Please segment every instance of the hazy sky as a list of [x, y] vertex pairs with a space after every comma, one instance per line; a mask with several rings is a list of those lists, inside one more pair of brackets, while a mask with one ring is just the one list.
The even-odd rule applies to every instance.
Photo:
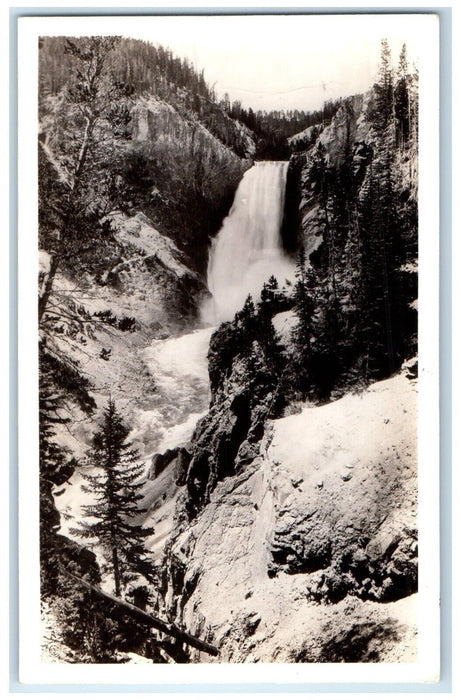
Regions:
[[398, 17], [372, 16], [343, 16], [339, 17], [325, 16], [275, 16], [160, 18], [152, 19], [152, 28], [142, 27], [147, 39], [169, 46], [176, 54], [190, 57], [198, 69], [204, 68], [207, 81], [214, 85], [219, 96], [228, 91], [231, 99], [240, 99], [244, 105], [259, 109], [283, 108], [316, 109], [327, 99], [364, 91], [374, 82], [379, 61], [381, 38], [387, 37], [397, 62], [403, 42], [407, 43], [409, 55], [416, 60], [420, 49], [420, 38], [416, 18], [407, 15]]
[[80, 34], [112, 33], [141, 38], [170, 47], [175, 54], [190, 58], [198, 70], [204, 69], [207, 82], [214, 85], [219, 98], [227, 90], [232, 100], [239, 99], [244, 106], [260, 109], [317, 109], [328, 99], [364, 91], [374, 82], [379, 61], [381, 38], [387, 37], [396, 63], [402, 44], [406, 42], [410, 60], [417, 62], [425, 45], [424, 17], [412, 15], [336, 15], [310, 16], [302, 15], [254, 16], [180, 17], [60, 18], [62, 31], [62, 19], [69, 21], [69, 34]]

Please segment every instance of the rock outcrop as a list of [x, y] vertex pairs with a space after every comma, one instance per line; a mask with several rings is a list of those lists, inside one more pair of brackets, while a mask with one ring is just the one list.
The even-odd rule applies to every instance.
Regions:
[[202, 277], [187, 266], [188, 260], [171, 239], [159, 233], [144, 213], [138, 213], [131, 217], [121, 212], [116, 212], [106, 217], [115, 232], [116, 239], [124, 254], [121, 261], [107, 269], [101, 279], [124, 304], [133, 316], [151, 333], [162, 327], [169, 330], [179, 329], [194, 321], [198, 300], [207, 293], [206, 284]]
[[293, 153], [290, 159], [288, 174], [289, 193], [286, 204], [284, 228], [284, 243], [288, 249], [296, 249], [302, 241], [307, 257], [320, 246], [326, 223], [327, 214], [322, 202], [321, 177], [331, 170], [339, 169], [347, 157], [352, 157], [355, 181], [359, 184], [363, 181], [366, 166], [370, 163], [373, 151], [369, 123], [365, 117], [373, 96], [371, 92], [346, 100], [339, 108], [328, 125], [315, 125], [289, 139]]
[[189, 518], [196, 516], [210, 500], [211, 495], [218, 483], [227, 477], [246, 469], [260, 454], [262, 437], [266, 418], [270, 411], [273, 396], [270, 392], [262, 397], [263, 388], [258, 392], [253, 391], [247, 380], [247, 372], [244, 362], [237, 360], [233, 365], [231, 377], [220, 388], [218, 398], [215, 398], [209, 411], [198, 423], [192, 439], [191, 451], [192, 457], [186, 474], [187, 498], [185, 506]]
[[[221, 150], [221, 157], [223, 161], [226, 157], [230, 160], [234, 156], [251, 159], [255, 152], [254, 135], [246, 126], [232, 119], [216, 105], [210, 105], [208, 115], [201, 117], [201, 121], [185, 118], [175, 107], [160, 99], [152, 97], [140, 98], [135, 104], [132, 115], [133, 122], [132, 129], [132, 141], [148, 143], [162, 142], [171, 144], [179, 142], [186, 152], [192, 148], [198, 149], [204, 154]], [[224, 145], [228, 152], [222, 150]]]
[[[127, 164], [125, 176], [132, 185], [131, 202], [133, 208], [141, 208], [149, 217], [162, 233], [172, 238], [180, 249], [187, 254], [194, 268], [202, 274], [206, 272], [207, 250], [210, 238], [215, 235], [230, 207], [235, 190], [245, 170], [251, 166], [254, 147], [251, 132], [238, 123], [222, 115], [219, 121], [217, 114], [208, 115], [211, 130], [196, 118], [181, 114], [171, 105], [152, 96], [138, 99], [132, 110], [131, 138], [127, 148]], [[139, 182], [143, 180], [145, 185], [140, 190]]]
[[[374, 90], [344, 100], [328, 125], [314, 125], [290, 138], [289, 142], [292, 152], [288, 172], [288, 184], [284, 228], [284, 245], [290, 250], [295, 250], [301, 241], [308, 257], [322, 243], [322, 233], [327, 223], [319, 179], [319, 171], [338, 171], [349, 158], [351, 162], [354, 187], [359, 191], [366, 178], [376, 150], [379, 146], [379, 140], [373, 130], [369, 115], [374, 107]], [[402, 202], [417, 201], [417, 139], [409, 148], [398, 150], [393, 172], [395, 190]]]
[[[118, 158], [99, 163], [101, 181], [113, 183], [106, 191], [107, 201], [100, 198], [95, 177], [93, 207], [100, 206], [102, 214], [93, 221], [99, 228], [70, 256], [61, 264], [55, 277], [51, 302], [59, 320], [50, 317], [45, 335], [49, 350], [78, 371], [82, 366], [97, 404], [104, 402], [109, 392], [128, 411], [127, 420], [133, 420], [139, 408], [151, 408], [156, 383], [142, 356], [142, 350], [154, 340], [177, 334], [197, 324], [197, 310], [207, 290], [205, 275], [209, 237], [216, 232], [231, 203], [236, 186], [247, 168], [254, 149], [251, 132], [227, 117], [219, 121], [220, 109], [208, 111], [215, 133], [207, 129], [197, 114], [181, 112], [172, 105], [153, 96], [133, 100], [125, 134], [116, 141], [109, 129], [103, 136]], [[61, 201], [68, 195], [67, 147], [61, 119], [67, 103], [61, 95], [47, 97], [42, 106], [40, 132], [41, 228], [44, 248], [50, 244], [51, 229], [59, 230], [62, 220], [49, 205], [50, 199]], [[77, 436], [71, 446], [80, 455], [88, 441], [88, 430], [77, 408], [69, 405]], [[50, 268], [50, 252], [43, 249], [41, 253], [40, 284], [43, 289]], [[241, 157], [231, 147], [238, 144]]]
[[[72, 277], [72, 269], [57, 273], [53, 293], [64, 312], [72, 311], [73, 321], [54, 321], [47, 348], [84, 372], [99, 408], [111, 393], [134, 428], [130, 437], [150, 464], [143, 497], [144, 519], [156, 528], [147, 545], [162, 575], [158, 604], [178, 624], [221, 648], [219, 662], [253, 662], [414, 661], [415, 597], [417, 587], [416, 368], [408, 366], [403, 373], [321, 406], [280, 401], [280, 361], [294, 359], [287, 351], [297, 324], [292, 288], [282, 306], [266, 318], [266, 332], [275, 329], [270, 352], [261, 338], [248, 332], [255, 317], [233, 320], [239, 333], [226, 335], [231, 324], [223, 324], [212, 336], [209, 353], [210, 403], [202, 368], [195, 368], [190, 336], [181, 346], [181, 334], [195, 325], [197, 307], [206, 290], [204, 279], [208, 245], [228, 209], [236, 187], [255, 152], [251, 133], [217, 108], [208, 110], [207, 122], [157, 98], [137, 98], [114, 178], [114, 200], [102, 220], [110, 229], [110, 238], [97, 270]], [[289, 167], [283, 237], [286, 248], [294, 252], [302, 241], [307, 257], [321, 251], [328, 215], [322, 192], [322, 178], [349, 159], [356, 193], [365, 181], [376, 145], [366, 115], [371, 96], [359, 96], [343, 103], [327, 128], [312, 127], [290, 140], [294, 151]], [[85, 462], [85, 448], [91, 440], [93, 423], [71, 406], [73, 436], [56, 436]], [[415, 199], [412, 153], [401, 154], [400, 195]], [[59, 158], [52, 152], [58, 137], [44, 140], [50, 178], [61, 179]], [[70, 502], [78, 510], [78, 473], [70, 490], [53, 494], [63, 513]], [[201, 329], [200, 349], [210, 341], [211, 330]], [[46, 279], [49, 259], [44, 251], [41, 284]], [[193, 651], [192, 661], [210, 661]], [[163, 440], [169, 429], [178, 439]], [[78, 284], [69, 298], [67, 291], [76, 280]]]
[[416, 382], [400, 375], [322, 407], [306, 407], [300, 414], [276, 420], [267, 427], [259, 443], [259, 454], [250, 456], [244, 467], [218, 481], [199, 515], [186, 526], [183, 521], [169, 547], [166, 603], [187, 628], [204, 635], [221, 649], [220, 661], [409, 661], [414, 658], [415, 613], [411, 595], [416, 590], [417, 576], [416, 518], [417, 512], [415, 448], [416, 434]]

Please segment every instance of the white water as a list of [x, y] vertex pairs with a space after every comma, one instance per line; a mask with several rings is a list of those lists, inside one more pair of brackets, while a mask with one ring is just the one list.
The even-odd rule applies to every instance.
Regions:
[[165, 340], [156, 340], [141, 353], [155, 381], [156, 389], [151, 410], [140, 412], [135, 421], [130, 439], [144, 442], [146, 453], [163, 452], [167, 449], [183, 445], [188, 442], [198, 419], [206, 412], [209, 402], [209, 390], [207, 356], [209, 341], [214, 328], [210, 327], [196, 330], [183, 336], [169, 338]]
[[232, 207], [211, 247], [208, 269], [208, 285], [213, 298], [206, 305], [203, 311], [203, 318], [208, 322], [214, 324], [231, 319], [243, 305], [249, 293], [257, 300], [264, 283], [273, 274], [282, 285], [286, 278], [293, 277], [293, 263], [284, 255], [280, 232], [283, 216], [288, 162], [276, 161], [264, 161], [257, 163], [245, 173], [236, 193]]
[[[293, 264], [284, 256], [280, 234], [284, 205], [287, 162], [260, 162], [246, 172], [237, 190], [232, 208], [211, 248], [208, 272], [209, 287], [213, 297], [206, 319], [208, 326], [182, 336], [153, 341], [151, 345], [142, 351], [143, 358], [155, 380], [156, 389], [148, 410], [139, 409], [132, 420], [130, 438], [140, 450], [148, 469], [151, 454], [186, 444], [190, 439], [197, 421], [207, 411], [209, 400], [207, 356], [210, 338], [216, 324], [229, 319], [242, 307], [249, 292], [256, 300], [264, 283], [273, 275], [283, 284], [286, 278], [293, 276]], [[73, 516], [73, 522], [62, 521], [61, 533], [68, 534], [68, 527], [81, 517], [81, 503], [88, 503], [88, 495], [82, 495], [79, 487], [82, 481], [80, 473], [76, 472], [72, 479], [72, 486], [55, 499], [59, 509]], [[160, 513], [163, 520], [161, 526], [156, 521], [155, 526], [162, 542], [166, 536], [174, 508], [170, 502], [168, 514]]]
[[283, 253], [280, 232], [283, 215], [288, 162], [259, 162], [246, 172], [237, 190], [232, 208], [211, 248], [208, 272], [210, 290], [214, 295], [208, 310], [208, 327], [196, 330], [186, 335], [155, 341], [143, 351], [143, 357], [155, 380], [156, 390], [150, 409], [141, 411], [136, 416], [130, 438], [144, 447], [144, 454], [162, 451], [188, 442], [198, 419], [207, 410], [209, 398], [207, 355], [210, 337], [217, 322], [229, 319], [242, 307], [249, 292], [257, 299], [263, 284], [273, 273], [283, 284], [287, 276], [292, 276], [293, 266]]
[[283, 253], [280, 231], [283, 215], [288, 162], [269, 161], [258, 163], [246, 172], [237, 190], [232, 207], [211, 249], [208, 270], [209, 287], [213, 297], [207, 316], [208, 327], [196, 330], [186, 335], [155, 341], [143, 351], [143, 356], [155, 380], [156, 393], [150, 410], [140, 411], [135, 420], [130, 438], [144, 444], [144, 453], [162, 452], [169, 448], [185, 444], [190, 438], [197, 420], [208, 408], [209, 394], [207, 356], [210, 337], [217, 323], [231, 318], [243, 305], [249, 292], [257, 300], [263, 284], [274, 274], [282, 285], [293, 273], [293, 265]]
[[[155, 381], [156, 387], [150, 408], [146, 410], [138, 409], [131, 419], [131, 430], [129, 438], [139, 450], [145, 465], [145, 472], [149, 470], [152, 454], [163, 453], [168, 449], [186, 445], [190, 440], [197, 422], [207, 412], [209, 401], [209, 389], [207, 355], [210, 338], [214, 328], [207, 327], [182, 336], [153, 341], [141, 354]], [[174, 483], [174, 476], [171, 470], [161, 476], [156, 484], [149, 483], [146, 491], [148, 495], [143, 507], [150, 507], [153, 501], [161, 501], [163, 506], [155, 508], [155, 520], [151, 520], [152, 514], [148, 514], [146, 524], [155, 527], [155, 535], [147, 542], [154, 556], [161, 556], [163, 547], [171, 531], [175, 501], [173, 497], [177, 489]], [[70, 517], [61, 519], [60, 533], [87, 545], [87, 541], [69, 532], [84, 516], [83, 506], [95, 503], [91, 495], [83, 492], [81, 487], [86, 483], [79, 468], [71, 479], [70, 485], [58, 491], [60, 495], [54, 497], [58, 510]], [[162, 495], [168, 491], [168, 497], [163, 505]]]

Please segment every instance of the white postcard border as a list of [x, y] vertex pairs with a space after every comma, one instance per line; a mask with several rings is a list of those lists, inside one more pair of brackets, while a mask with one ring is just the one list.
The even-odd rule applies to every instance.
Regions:
[[19, 414], [19, 581], [20, 681], [24, 683], [71, 684], [91, 683], [170, 684], [201, 683], [248, 683], [384, 683], [437, 682], [439, 670], [439, 534], [438, 479], [439, 457], [438, 420], [438, 240], [439, 227], [438, 118], [439, 71], [438, 70], [437, 15], [412, 15], [412, 21], [417, 23], [426, 47], [420, 58], [420, 154], [419, 175], [420, 197], [420, 277], [419, 300], [420, 337], [419, 432], [419, 539], [420, 543], [419, 640], [419, 660], [414, 664], [241, 664], [207, 664], [176, 666], [149, 665], [145, 666], [45, 664], [40, 662], [40, 628], [38, 527], [38, 379], [36, 289], [37, 263], [37, 62], [37, 41], [39, 35], [100, 33], [129, 34], [133, 25], [147, 21], [145, 17], [59, 17], [25, 18], [19, 20], [19, 85], [18, 90], [19, 130], [19, 290], [18, 294], [19, 368], [18, 396]]

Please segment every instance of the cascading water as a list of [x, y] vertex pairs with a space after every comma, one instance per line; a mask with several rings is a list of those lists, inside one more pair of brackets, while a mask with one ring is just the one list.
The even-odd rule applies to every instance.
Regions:
[[[248, 294], [257, 299], [264, 283], [273, 275], [283, 284], [285, 279], [293, 276], [293, 264], [283, 253], [280, 231], [283, 216], [287, 167], [287, 162], [260, 162], [246, 172], [237, 190], [231, 210], [212, 246], [208, 269], [208, 283], [213, 296], [207, 313], [202, 314], [209, 327], [197, 329], [185, 335], [155, 341], [142, 351], [143, 359], [155, 379], [156, 389], [149, 409], [139, 409], [133, 417], [130, 438], [140, 450], [148, 467], [152, 454], [188, 444], [197, 421], [207, 410], [209, 402], [207, 355], [210, 337], [217, 323], [230, 319], [243, 305]], [[170, 488], [169, 497], [161, 507], [155, 511], [155, 520], [148, 523], [155, 526], [156, 534], [149, 544], [153, 556], [161, 558], [164, 545], [172, 527], [175, 500], [172, 495], [178, 489], [164, 483], [169, 476], [165, 471], [156, 487], [149, 482], [149, 498], [146, 505], [149, 509], [158, 492], [158, 499], [163, 503], [161, 489]], [[61, 533], [70, 537], [69, 528], [82, 517], [81, 503], [88, 504], [88, 494], [83, 495], [80, 488], [82, 478], [78, 469], [72, 478], [72, 485], [55, 498], [59, 510], [73, 517], [74, 521], [62, 519]]]
[[211, 247], [208, 269], [208, 284], [212, 297], [203, 310], [203, 319], [214, 324], [230, 319], [243, 305], [248, 294], [252, 294], [253, 298], [257, 299], [264, 283], [273, 275], [282, 283], [293, 274], [293, 265], [283, 253], [280, 231], [283, 217], [288, 162], [276, 161], [264, 161], [257, 163], [246, 172], [237, 190], [232, 207]]

